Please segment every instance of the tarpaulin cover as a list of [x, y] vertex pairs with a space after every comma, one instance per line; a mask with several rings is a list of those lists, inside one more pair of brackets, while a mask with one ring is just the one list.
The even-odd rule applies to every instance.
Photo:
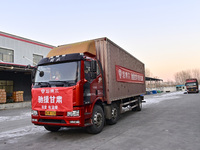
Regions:
[[53, 111], [73, 111], [73, 87], [54, 87], [50, 88], [33, 88], [32, 91], [32, 108], [33, 110], [46, 111], [44, 110]]
[[77, 53], [89, 53], [93, 55], [96, 55], [95, 41], [93, 40], [88, 40], [90, 41], [78, 42], [80, 43], [69, 44], [61, 46], [59, 46], [53, 49], [48, 53], [47, 57], [57, 56], [59, 55], [63, 55]]

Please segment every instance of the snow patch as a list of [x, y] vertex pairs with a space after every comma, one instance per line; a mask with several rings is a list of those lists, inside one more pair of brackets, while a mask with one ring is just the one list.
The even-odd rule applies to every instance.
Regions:
[[147, 97], [146, 99], [146, 96], [144, 100], [147, 102], [142, 105], [147, 105], [154, 104], [167, 100], [173, 99], [177, 99], [181, 97], [179, 96], [183, 94], [184, 93], [180, 91], [178, 92], [168, 93], [161, 95], [156, 95], [150, 98]]
[[11, 143], [16, 143], [20, 137], [22, 137], [26, 135], [39, 133], [43, 132], [47, 132], [46, 131], [43, 127], [39, 126], [32, 125], [28, 126], [25, 127], [12, 130], [3, 132], [0, 133], [0, 140], [9, 140], [6, 142]]
[[31, 112], [26, 112], [28, 113], [23, 113], [18, 116], [1, 116], [0, 118], [0, 122], [8, 121], [12, 121], [24, 119], [30, 117], [31, 117]]

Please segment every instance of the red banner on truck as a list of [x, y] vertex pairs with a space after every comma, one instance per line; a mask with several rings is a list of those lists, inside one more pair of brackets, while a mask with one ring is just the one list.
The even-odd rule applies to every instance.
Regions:
[[116, 65], [115, 67], [116, 69], [116, 80], [120, 82], [124, 82], [137, 83], [144, 83], [144, 75], [142, 74], [129, 69]]
[[73, 111], [73, 87], [65, 87], [67, 88], [61, 87], [52, 87], [50, 88], [33, 88], [32, 91], [32, 95], [34, 95], [34, 97], [32, 99], [32, 108], [33, 110], [46, 111], [46, 110], [53, 111]]

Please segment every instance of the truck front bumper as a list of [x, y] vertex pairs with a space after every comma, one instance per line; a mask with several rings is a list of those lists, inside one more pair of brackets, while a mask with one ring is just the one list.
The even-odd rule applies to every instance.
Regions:
[[188, 89], [187, 92], [190, 93], [198, 93], [200, 91], [197, 89]]
[[54, 126], [71, 127], [83, 127], [85, 126], [85, 122], [84, 107], [75, 107], [74, 110], [78, 110], [79, 111], [79, 115], [73, 116], [73, 113], [71, 113], [70, 117], [69, 114], [66, 112], [56, 112], [54, 116], [46, 115], [48, 114], [44, 112], [46, 111], [38, 111], [38, 115], [32, 114], [32, 123], [36, 125], [47, 125]]

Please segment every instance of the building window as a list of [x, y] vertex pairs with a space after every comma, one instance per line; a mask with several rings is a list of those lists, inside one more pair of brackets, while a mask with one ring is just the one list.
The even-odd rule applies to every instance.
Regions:
[[9, 49], [1, 48], [0, 49], [0, 61], [7, 62], [14, 62], [14, 51]]
[[6, 89], [4, 90], [8, 93], [13, 93], [13, 81], [9, 80], [0, 80], [0, 89]]
[[39, 62], [43, 57], [43, 56], [35, 54], [33, 54], [33, 65], [37, 65]]

